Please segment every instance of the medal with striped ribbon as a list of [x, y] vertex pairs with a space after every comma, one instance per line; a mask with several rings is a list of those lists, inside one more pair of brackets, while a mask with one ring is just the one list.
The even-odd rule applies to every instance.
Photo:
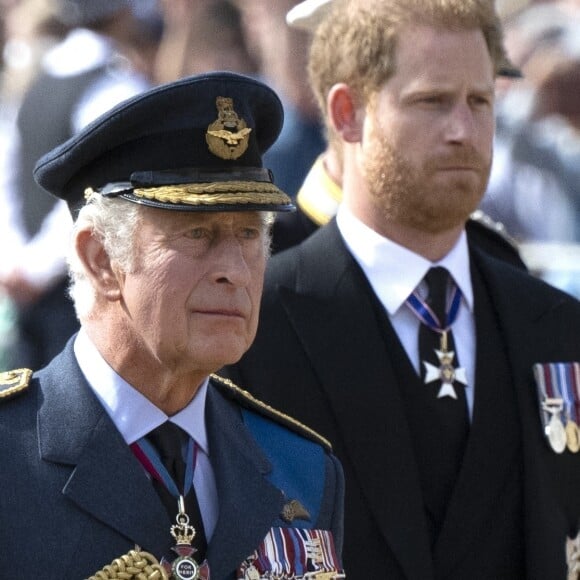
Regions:
[[161, 561], [161, 565], [165, 570], [169, 577], [178, 580], [209, 580], [209, 567], [206, 560], [200, 565], [194, 557], [196, 550], [191, 544], [197, 531], [189, 522], [189, 517], [185, 511], [185, 502], [184, 498], [192, 489], [198, 449], [192, 438], [188, 439], [187, 447], [185, 453], [185, 473], [183, 485], [183, 494], [179, 490], [177, 484], [163, 463], [158, 452], [148, 439], [144, 437], [131, 445], [132, 451], [142, 464], [151, 477], [160, 482], [177, 499], [177, 508], [176, 523], [170, 527], [170, 532], [177, 544], [171, 549], [177, 554], [177, 558], [170, 562], [164, 557]]
[[577, 452], [580, 446], [579, 441], [578, 424], [580, 392], [580, 363], [538, 363], [533, 366], [533, 371], [536, 382], [541, 409], [541, 416], [544, 427], [545, 434], [552, 449], [557, 453], [563, 453], [567, 447], [572, 452]]
[[416, 290], [410, 295], [406, 302], [408, 306], [422, 324], [426, 325], [440, 336], [440, 347], [434, 351], [440, 363], [439, 368], [426, 361], [421, 361], [425, 369], [425, 384], [438, 380], [442, 382], [437, 397], [440, 398], [448, 396], [457, 399], [457, 394], [454, 387], [456, 381], [466, 386], [467, 378], [465, 369], [454, 365], [455, 352], [449, 350], [448, 343], [448, 334], [458, 315], [461, 299], [461, 290], [454, 284], [452, 295], [446, 313], [446, 320], [441, 321], [425, 301], [421, 298]]

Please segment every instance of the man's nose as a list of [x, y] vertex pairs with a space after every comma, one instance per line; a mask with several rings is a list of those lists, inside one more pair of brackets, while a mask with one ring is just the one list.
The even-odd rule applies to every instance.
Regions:
[[251, 273], [246, 260], [241, 243], [234, 238], [222, 241], [216, 249], [213, 271], [213, 276], [215, 281], [221, 283], [228, 283], [239, 287], [247, 286], [251, 280]]

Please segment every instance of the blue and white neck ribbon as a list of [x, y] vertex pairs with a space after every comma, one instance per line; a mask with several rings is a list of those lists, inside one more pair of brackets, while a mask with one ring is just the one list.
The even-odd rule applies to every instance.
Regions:
[[421, 323], [426, 325], [432, 330], [439, 333], [447, 332], [451, 327], [457, 318], [462, 297], [461, 292], [457, 285], [453, 284], [453, 291], [446, 310], [446, 320], [440, 321], [436, 314], [432, 310], [429, 306], [419, 295], [416, 289], [407, 299], [406, 303], [411, 309], [413, 313], [417, 316]]
[[426, 302], [421, 298], [416, 289], [407, 299], [406, 304], [417, 317], [421, 323], [427, 326], [432, 330], [440, 334], [440, 349], [435, 351], [439, 361], [439, 368], [426, 361], [421, 361], [425, 368], [425, 384], [438, 380], [442, 383], [437, 398], [449, 397], [458, 399], [454, 386], [455, 381], [467, 386], [467, 377], [465, 369], [461, 367], [455, 367], [453, 360], [455, 356], [454, 352], [448, 350], [447, 337], [448, 332], [458, 316], [462, 295], [457, 285], [453, 282], [453, 290], [447, 304], [445, 315], [445, 320], [441, 321]]
[[183, 485], [183, 492], [180, 492], [177, 484], [164, 465], [157, 450], [145, 436], [130, 446], [135, 455], [139, 460], [150, 476], [158, 481], [177, 499], [182, 495], [186, 497], [193, 485], [193, 479], [197, 456], [198, 447], [194, 440], [190, 437], [182, 452], [186, 466]]

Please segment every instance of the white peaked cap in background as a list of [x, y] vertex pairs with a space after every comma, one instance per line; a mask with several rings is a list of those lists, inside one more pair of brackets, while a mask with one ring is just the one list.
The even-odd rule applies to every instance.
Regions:
[[286, 15], [286, 21], [289, 26], [308, 31], [313, 32], [329, 10], [332, 0], [304, 0], [292, 8]]

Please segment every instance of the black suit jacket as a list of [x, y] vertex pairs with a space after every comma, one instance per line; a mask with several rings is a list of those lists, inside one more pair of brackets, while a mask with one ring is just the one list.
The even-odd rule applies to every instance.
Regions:
[[[394, 384], [395, 376], [360, 269], [347, 250], [334, 220], [300, 245], [270, 259], [257, 340], [238, 365], [227, 370], [240, 384], [310, 425], [330, 439], [345, 469], [346, 495], [344, 561], [348, 579], [433, 580], [435, 559], [441, 577], [457, 580], [485, 578], [485, 545], [478, 545], [478, 530], [502, 516], [496, 506], [509, 468], [519, 457], [523, 460], [526, 562], [528, 580], [565, 579], [564, 547], [567, 534], [575, 534], [580, 510], [580, 456], [567, 452], [558, 457], [545, 442], [532, 370], [534, 362], [580, 361], [580, 306], [577, 300], [488, 255], [472, 249], [472, 265], [477, 267], [498, 317], [517, 399], [518, 425], [502, 424], [501, 400], [484, 403], [485, 385], [476, 384], [475, 418], [480, 404], [482, 420], [473, 425], [463, 469], [435, 555], [431, 556], [415, 462], [402, 402]], [[513, 443], [506, 434], [515, 427], [522, 445]]]
[[[501, 225], [497, 223], [480, 211], [476, 211], [467, 222], [466, 231], [470, 243], [491, 255], [524, 270], [528, 269], [521, 257], [514, 241], [510, 239]], [[277, 216], [272, 229], [272, 253], [278, 253], [297, 245], [314, 233], [319, 227], [303, 209], [297, 204], [296, 212], [282, 213]]]

